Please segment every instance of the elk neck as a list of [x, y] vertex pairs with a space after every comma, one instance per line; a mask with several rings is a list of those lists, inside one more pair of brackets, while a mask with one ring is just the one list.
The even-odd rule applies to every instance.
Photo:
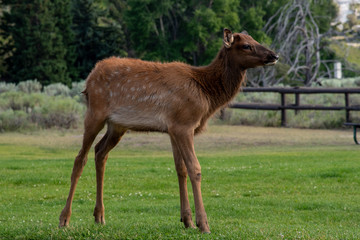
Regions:
[[200, 87], [209, 100], [212, 112], [214, 111], [227, 103], [232, 100], [239, 91], [241, 86], [244, 81], [246, 73], [246, 69], [239, 66], [236, 62], [232, 61], [227, 50], [223, 47], [219, 52], [215, 58], [209, 65], [200, 67], [194, 67], [193, 70], [194, 75], [194, 79]]

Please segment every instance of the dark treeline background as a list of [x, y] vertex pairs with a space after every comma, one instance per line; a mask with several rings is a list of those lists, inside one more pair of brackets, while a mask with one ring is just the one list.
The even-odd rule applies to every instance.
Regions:
[[[29, 79], [37, 79], [41, 84], [62, 83], [70, 86], [72, 82], [84, 79], [98, 60], [111, 56], [134, 57], [147, 60], [164, 61], [181, 61], [196, 65], [208, 64], [214, 57], [222, 45], [222, 31], [224, 27], [229, 28], [236, 32], [247, 30], [257, 41], [270, 46], [275, 36], [271, 34], [266, 34], [263, 28], [270, 18], [278, 13], [280, 8], [293, 0], [258, 0], [254, 1], [242, 0], [161, 0], [39, 0], [0, 0], [0, 76], [2, 81], [18, 83]], [[330, 23], [336, 16], [336, 7], [332, 0], [309, 0], [315, 21], [319, 27], [320, 34], [327, 32], [330, 27]]]

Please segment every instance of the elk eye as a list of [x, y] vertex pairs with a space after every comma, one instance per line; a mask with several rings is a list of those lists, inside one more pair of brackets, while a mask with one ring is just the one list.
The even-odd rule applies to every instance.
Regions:
[[251, 50], [251, 46], [247, 44], [245, 44], [244, 46], [243, 44], [243, 49], [247, 50]]

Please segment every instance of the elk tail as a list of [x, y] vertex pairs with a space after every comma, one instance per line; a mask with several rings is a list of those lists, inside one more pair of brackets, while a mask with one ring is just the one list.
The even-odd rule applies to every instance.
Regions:
[[89, 103], [87, 88], [85, 88], [81, 93], [85, 96], [86, 104], [87, 108]]

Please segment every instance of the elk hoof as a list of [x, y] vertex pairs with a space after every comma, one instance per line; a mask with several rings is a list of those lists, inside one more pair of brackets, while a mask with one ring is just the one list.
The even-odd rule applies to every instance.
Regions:
[[104, 216], [98, 216], [100, 217], [95, 217], [95, 223], [100, 224], [105, 224], [105, 220]]
[[61, 213], [61, 214], [59, 218], [60, 222], [59, 220], [59, 227], [65, 227], [69, 225], [70, 220], [71, 212], [66, 212], [68, 211], [64, 210]]
[[192, 220], [191, 211], [190, 209], [190, 212], [188, 211], [184, 213], [183, 214], [183, 215], [180, 220], [180, 221], [184, 223], [185, 228], [194, 228], [194, 229], [196, 228]]
[[190, 218], [188, 218], [181, 219], [181, 222], [183, 222], [186, 229], [187, 228], [191, 228], [195, 229], [196, 228], [194, 224], [193, 223], [191, 218], [189, 219]]
[[105, 224], [105, 218], [104, 209], [98, 210], [97, 209], [96, 207], [93, 214], [95, 218], [95, 223], [101, 224]]
[[210, 234], [211, 233], [207, 222], [203, 223], [197, 223], [197, 225], [199, 229], [201, 232], [202, 233], [206, 234]]

